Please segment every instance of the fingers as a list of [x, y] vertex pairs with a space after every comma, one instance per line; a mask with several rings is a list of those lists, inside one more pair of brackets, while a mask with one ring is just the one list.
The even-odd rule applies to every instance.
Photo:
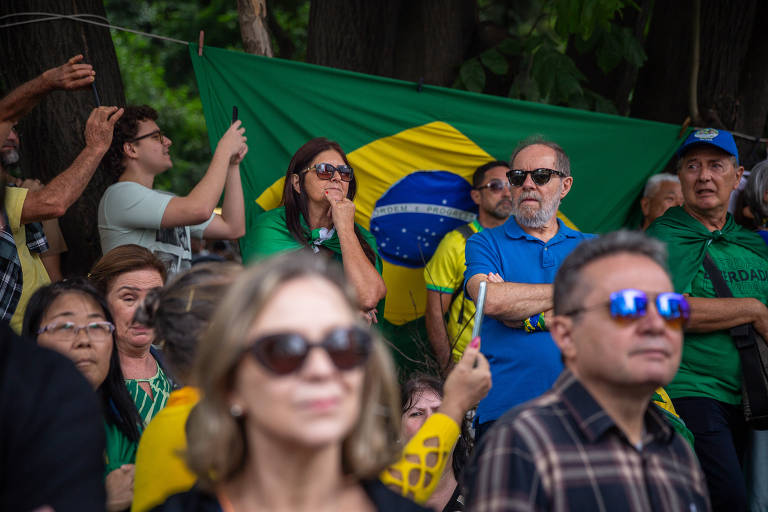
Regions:
[[108, 107], [111, 110], [108, 114], [108, 121], [112, 127], [120, 119], [124, 113], [124, 108]]
[[76, 63], [81, 61], [84, 57], [82, 54], [78, 54], [68, 59], [67, 63], [70, 64], [76, 64]]
[[474, 338], [471, 343], [467, 345], [457, 366], [472, 368], [474, 365], [480, 350], [480, 336]]

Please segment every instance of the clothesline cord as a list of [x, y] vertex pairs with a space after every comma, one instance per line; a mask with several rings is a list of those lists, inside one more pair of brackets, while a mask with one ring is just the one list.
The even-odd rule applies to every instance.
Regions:
[[[0, 29], [27, 24], [65, 19], [127, 32], [184, 45], [188, 45], [190, 42], [177, 39], [109, 24], [106, 18], [97, 15], [89, 14], [76, 14], [72, 15], [43, 12], [23, 12], [0, 16], [0, 20], [12, 17], [25, 16], [39, 16], [34, 19], [8, 23], [0, 25]], [[94, 18], [101, 21], [96, 21], [87, 18]]]

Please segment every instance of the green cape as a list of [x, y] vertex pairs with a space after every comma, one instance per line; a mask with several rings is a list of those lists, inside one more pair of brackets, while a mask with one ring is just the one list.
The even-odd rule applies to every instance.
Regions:
[[688, 292], [692, 281], [698, 270], [701, 266], [707, 250], [710, 244], [723, 243], [735, 244], [753, 252], [764, 258], [768, 259], [768, 248], [760, 236], [736, 224], [731, 215], [727, 213], [726, 222], [722, 230], [708, 231], [706, 227], [687, 213], [683, 207], [672, 207], [663, 216], [655, 220], [647, 230], [647, 234], [667, 243], [668, 255], [668, 263], [675, 290], [682, 293]]

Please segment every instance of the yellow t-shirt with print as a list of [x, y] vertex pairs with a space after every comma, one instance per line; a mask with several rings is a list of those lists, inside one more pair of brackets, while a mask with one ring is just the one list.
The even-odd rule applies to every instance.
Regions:
[[[465, 249], [467, 237], [457, 229], [446, 234], [441, 241], [432, 257], [425, 267], [424, 274], [427, 290], [453, 295], [458, 290], [459, 292], [450, 306], [446, 326], [447, 333], [452, 346], [452, 354], [454, 361], [458, 362], [471, 338], [475, 308], [474, 302], [469, 299], [465, 299], [463, 291], [464, 272], [466, 268], [465, 259]], [[471, 230], [473, 234], [482, 231], [482, 227], [476, 219], [467, 225]]]
[[22, 208], [27, 195], [28, 189], [17, 187], [5, 187], [5, 210], [17, 250], [22, 272], [22, 291], [18, 304], [10, 321], [11, 328], [17, 333], [21, 332], [22, 323], [27, 304], [33, 293], [39, 288], [51, 282], [38, 253], [31, 253], [27, 245], [25, 225], [21, 223]]

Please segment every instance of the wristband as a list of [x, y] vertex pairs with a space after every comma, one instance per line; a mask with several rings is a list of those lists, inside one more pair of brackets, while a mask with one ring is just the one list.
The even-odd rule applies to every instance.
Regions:
[[531, 333], [539, 331], [543, 331], [547, 330], [547, 328], [544, 319], [544, 315], [540, 313], [530, 317], [530, 318], [523, 320], [523, 328], [527, 333]]

